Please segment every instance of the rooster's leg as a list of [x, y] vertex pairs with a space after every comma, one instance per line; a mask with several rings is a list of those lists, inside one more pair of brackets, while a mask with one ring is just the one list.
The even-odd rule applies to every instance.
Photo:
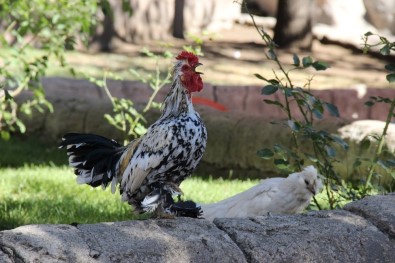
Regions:
[[[150, 211], [152, 212], [152, 216], [153, 218], [157, 218], [174, 219], [175, 217], [174, 213], [172, 212], [170, 208], [174, 203], [174, 201], [171, 194], [167, 191], [163, 190], [163, 188], [159, 188], [159, 189], [154, 190], [144, 202], [143, 200], [143, 206], [146, 206], [146, 211]], [[151, 210], [150, 208], [155, 208]]]

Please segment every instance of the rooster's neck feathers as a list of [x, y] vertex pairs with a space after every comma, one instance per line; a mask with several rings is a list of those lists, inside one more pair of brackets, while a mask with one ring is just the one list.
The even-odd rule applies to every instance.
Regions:
[[176, 79], [173, 83], [170, 91], [164, 101], [162, 108], [162, 114], [161, 119], [166, 118], [179, 116], [183, 114], [189, 114], [194, 112], [194, 109], [191, 100], [187, 91], [182, 85], [180, 80]]
[[164, 101], [162, 108], [162, 114], [161, 118], [175, 117], [184, 114], [190, 114], [195, 112], [191, 100], [191, 95], [187, 89], [183, 85], [181, 81], [182, 73], [181, 68], [184, 63], [182, 60], [176, 63], [173, 74], [173, 83], [171, 88], [169, 92]]

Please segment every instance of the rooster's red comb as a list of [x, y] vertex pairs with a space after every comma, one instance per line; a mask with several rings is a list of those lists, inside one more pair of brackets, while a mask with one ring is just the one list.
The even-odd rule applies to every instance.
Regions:
[[199, 62], [199, 58], [194, 54], [191, 52], [183, 51], [182, 50], [176, 58], [178, 60], [187, 60], [188, 62], [188, 64], [193, 65], [197, 64]]

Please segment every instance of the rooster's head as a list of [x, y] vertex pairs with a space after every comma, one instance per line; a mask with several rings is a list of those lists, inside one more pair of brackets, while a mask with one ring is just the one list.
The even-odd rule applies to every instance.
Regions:
[[203, 64], [199, 63], [199, 58], [195, 54], [186, 51], [182, 51], [176, 58], [178, 60], [174, 72], [174, 78], [180, 78], [182, 84], [189, 92], [189, 93], [202, 91], [203, 87], [203, 83], [200, 74], [203, 73], [196, 71], [196, 68]]

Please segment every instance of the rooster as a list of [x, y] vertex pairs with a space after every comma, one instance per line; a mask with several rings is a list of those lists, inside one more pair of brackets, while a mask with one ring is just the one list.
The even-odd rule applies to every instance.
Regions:
[[318, 176], [318, 172], [314, 166], [307, 166], [300, 172], [290, 174], [287, 178], [271, 178], [263, 180], [261, 183], [243, 192], [229, 198], [213, 204], [202, 205], [203, 217], [211, 221], [217, 218], [224, 218], [245, 217], [260, 216], [270, 214], [293, 214], [301, 212], [309, 205], [312, 197], [320, 191], [322, 187], [322, 183]]
[[135, 212], [152, 212], [159, 217], [174, 217], [174, 215], [184, 215], [196, 217], [200, 214], [200, 208], [190, 201], [174, 203], [173, 198], [174, 194], [180, 196], [182, 192], [179, 186], [182, 181], [192, 173], [202, 157], [206, 147], [207, 135], [206, 128], [199, 115], [194, 109], [192, 102], [192, 93], [201, 91], [203, 87], [201, 72], [196, 71], [197, 67], [201, 65], [197, 56], [190, 52], [182, 51], [177, 57], [173, 72], [173, 81], [171, 88], [162, 105], [162, 113], [159, 119], [149, 127], [145, 135], [132, 141], [126, 146], [121, 145], [115, 141], [98, 135], [70, 133], [63, 136], [60, 148], [66, 147], [70, 166], [74, 168], [78, 183], [87, 184], [93, 187], [101, 186], [105, 189], [110, 183], [113, 194], [119, 184], [122, 200], [127, 202], [133, 207]]

